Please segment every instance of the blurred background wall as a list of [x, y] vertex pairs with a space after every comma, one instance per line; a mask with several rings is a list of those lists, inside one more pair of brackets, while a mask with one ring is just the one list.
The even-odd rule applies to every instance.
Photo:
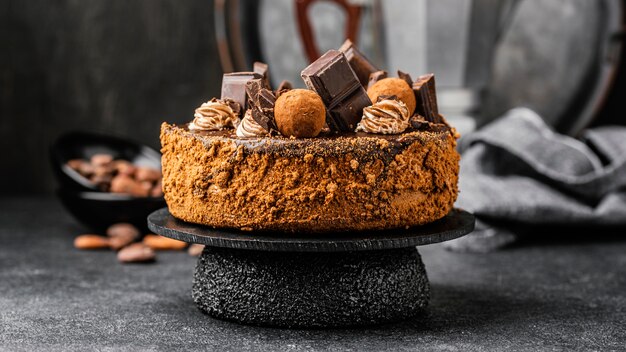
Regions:
[[79, 1], [67, 0], [1, 0], [0, 5], [0, 169], [0, 193], [51, 192], [54, 186], [46, 149], [61, 133], [77, 129], [116, 134], [134, 139], [158, 148], [158, 133], [161, 121], [184, 122], [192, 116], [194, 108], [209, 97], [218, 95], [221, 82], [221, 69], [215, 49], [213, 30], [212, 1], [204, 0], [173, 1], [169, 0], [142, 0], [122, 1], [100, 0]]
[[[158, 149], [159, 126], [163, 121], [182, 123], [191, 119], [194, 108], [220, 92], [222, 70], [217, 51], [213, 0], [134, 0], [130, 1], [116, 0], [0, 0], [0, 194], [31, 193], [51, 193], [55, 187], [48, 160], [48, 147], [62, 132], [84, 130], [113, 134], [134, 139]], [[460, 58], [469, 48], [465, 27], [472, 22], [462, 14], [470, 8], [470, 2], [488, 4], [490, 0], [432, 0], [426, 13], [426, 0], [385, 0], [385, 57], [375, 54], [380, 45], [370, 27], [372, 19], [364, 16], [359, 40], [361, 48], [377, 61], [387, 60], [386, 68], [402, 68], [416, 74], [432, 70], [437, 73], [440, 87], [463, 85], [468, 71], [456, 71], [465, 60]], [[299, 85], [298, 73], [306, 64], [297, 32], [292, 0], [265, 0], [257, 7], [264, 20], [259, 25], [259, 39], [276, 80], [289, 78]], [[338, 46], [343, 39], [342, 21], [346, 19], [332, 5], [321, 3], [313, 8], [311, 14], [317, 21], [315, 30], [321, 51]], [[555, 11], [549, 18], [559, 17], [563, 23], [568, 23], [568, 16], [584, 13], [591, 3], [584, 0], [534, 0], [524, 3], [527, 15], [533, 18], [532, 9], [541, 13], [540, 4]], [[595, 123], [626, 123], [624, 102], [620, 92], [624, 92], [625, 70], [619, 70], [615, 88]], [[424, 18], [441, 15], [442, 21], [431, 20], [428, 26], [436, 40], [426, 43]], [[524, 83], [511, 86], [512, 91], [524, 91]], [[513, 48], [520, 36], [507, 36]], [[560, 33], [548, 28], [543, 32], [558, 37]], [[590, 50], [578, 44], [583, 54]], [[560, 67], [562, 74], [566, 75], [568, 67]], [[569, 42], [581, 43], [572, 35]], [[529, 23], [523, 16], [516, 22]], [[447, 92], [440, 89], [440, 99]], [[375, 1], [353, 1], [368, 4]], [[569, 55], [574, 63], [577, 55]], [[530, 67], [522, 59], [522, 67]], [[571, 25], [579, 30], [585, 26]], [[502, 72], [510, 71], [505, 65]], [[549, 58], [555, 55], [542, 53]], [[514, 53], [512, 48], [504, 53]]]

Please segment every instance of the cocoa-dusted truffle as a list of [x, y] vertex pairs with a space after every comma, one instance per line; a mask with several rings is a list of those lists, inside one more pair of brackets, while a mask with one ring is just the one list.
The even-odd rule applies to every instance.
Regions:
[[295, 89], [282, 94], [276, 101], [274, 109], [275, 122], [281, 134], [288, 137], [292, 136], [300, 138], [315, 137], [318, 135], [324, 126], [326, 113], [325, 107], [319, 95], [310, 90], [302, 89]]
[[412, 115], [415, 110], [416, 104], [415, 96], [413, 90], [405, 80], [398, 78], [386, 78], [377, 82], [368, 89], [367, 92], [369, 97], [373, 103], [377, 102], [379, 96], [395, 96], [404, 103], [405, 103], [409, 110], [409, 115]]

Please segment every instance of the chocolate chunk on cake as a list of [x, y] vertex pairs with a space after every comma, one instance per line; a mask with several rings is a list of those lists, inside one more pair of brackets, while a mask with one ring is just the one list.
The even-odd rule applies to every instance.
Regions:
[[269, 67], [267, 64], [260, 62], [254, 62], [253, 65], [253, 72], [261, 76], [263, 80], [264, 84], [264, 88], [269, 89], [271, 89], [271, 83], [269, 75]]
[[246, 84], [250, 81], [256, 79], [261, 79], [264, 77], [254, 72], [240, 72], [236, 73], [228, 73], [223, 75], [221, 95], [221, 100], [231, 100], [239, 104], [244, 111], [247, 107], [247, 103]]
[[375, 72], [379, 70], [366, 56], [361, 53], [351, 40], [347, 39], [338, 50], [344, 54], [355, 74], [358, 78], [362, 86], [367, 86], [369, 79], [370, 75]]
[[363, 109], [371, 104], [369, 97], [342, 52], [334, 50], [330, 50], [302, 71], [301, 75], [308, 88], [319, 94], [327, 109], [327, 124], [333, 131], [353, 131], [361, 118]]
[[434, 74], [427, 74], [421, 76], [413, 83], [412, 88], [415, 94], [417, 105], [416, 109], [418, 113], [429, 121], [437, 123], [443, 122], [438, 111], [438, 107], [436, 95], [435, 79]]

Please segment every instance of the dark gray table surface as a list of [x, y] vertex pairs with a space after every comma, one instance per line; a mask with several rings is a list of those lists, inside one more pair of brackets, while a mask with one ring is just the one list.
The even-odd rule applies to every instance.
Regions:
[[531, 241], [510, 249], [490, 254], [463, 254], [448, 252], [439, 244], [420, 248], [433, 287], [431, 304], [424, 315], [406, 322], [375, 327], [337, 330], [286, 330], [245, 326], [213, 319], [196, 310], [190, 296], [191, 281], [196, 259], [180, 252], [158, 253], [158, 262], [147, 265], [120, 265], [110, 251], [77, 251], [72, 246], [73, 238], [85, 230], [66, 213], [55, 199], [30, 197], [5, 198], [0, 198], [0, 350], [209, 350], [228, 351], [251, 350], [286, 351], [312, 350], [353, 351], [382, 350], [469, 351], [506, 350], [626, 350], [626, 231], [588, 231], [584, 237], [563, 233], [551, 236], [549, 240]]

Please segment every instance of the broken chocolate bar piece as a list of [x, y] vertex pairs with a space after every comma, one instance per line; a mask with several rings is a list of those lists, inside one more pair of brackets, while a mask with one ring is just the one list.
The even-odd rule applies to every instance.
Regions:
[[253, 65], [253, 72], [258, 74], [261, 75], [264, 81], [264, 88], [271, 89], [271, 84], [269, 74], [269, 69], [267, 64], [260, 62], [254, 62]]
[[333, 131], [353, 131], [362, 117], [363, 108], [372, 104], [366, 92], [342, 52], [334, 50], [330, 50], [302, 71], [301, 75], [307, 87], [319, 94], [327, 109], [327, 124]]
[[436, 94], [435, 78], [433, 74], [429, 74], [418, 77], [412, 87], [414, 91], [417, 105], [416, 112], [417, 113], [422, 116], [428, 121], [435, 123], [441, 123], [442, 121], [439, 115]]
[[372, 86], [379, 81], [388, 77], [388, 73], [386, 71], [382, 70], [381, 71], [377, 71], [370, 74], [367, 86], [367, 90], [368, 89]]
[[252, 112], [253, 119], [269, 132], [273, 130], [278, 130], [275, 122], [274, 115], [274, 107], [276, 98], [273, 92], [267, 89], [262, 89], [257, 96], [256, 105]]
[[362, 86], [367, 87], [370, 75], [371, 74], [379, 70], [379, 69], [374, 66], [356, 47], [348, 38], [339, 49], [346, 57], [350, 66], [353, 70]]
[[228, 98], [226, 99], [221, 100], [224, 104], [228, 105], [231, 109], [238, 117], [242, 117], [243, 115], [243, 113], [242, 108], [240, 104], [231, 99]]
[[[336, 105], [328, 108], [327, 115], [327, 122], [330, 128], [337, 131], [354, 131], [363, 114], [363, 109], [368, 106], [373, 105], [367, 94], [363, 94], [356, 90], [353, 94], [343, 99], [337, 101]], [[361, 85], [360, 89], [364, 91]], [[329, 116], [331, 117], [329, 122]]]
[[413, 83], [413, 81], [410, 75], [411, 74], [406, 73], [402, 71], [398, 70], [397, 72], [400, 79], [402, 79], [408, 83], [409, 87], [411, 87]]
[[275, 92], [275, 95], [276, 99], [286, 92], [294, 88], [290, 81], [284, 80], [282, 80]]
[[238, 72], [236, 73], [228, 73], [223, 75], [221, 96], [221, 100], [230, 99], [240, 104], [242, 111], [247, 110], [247, 104], [246, 83], [251, 80], [262, 78], [262, 76], [253, 72]]
[[252, 119], [256, 122], [264, 129], [269, 132], [273, 131], [277, 131], [276, 125], [274, 121], [274, 119], [257, 109], [252, 109], [251, 112]]
[[276, 98], [273, 92], [268, 89], [264, 88], [263, 78], [259, 79], [253, 79], [246, 84], [246, 90], [248, 97], [249, 108], [251, 111], [252, 118], [267, 131], [269, 132], [273, 129], [278, 130], [274, 121], [274, 106]]
[[248, 108], [254, 107], [258, 95], [261, 90], [265, 88], [265, 83], [263, 78], [256, 78], [249, 81], [245, 84], [245, 88], [247, 96], [248, 102]]
[[257, 106], [262, 112], [270, 114], [273, 116], [274, 111], [274, 107], [276, 99], [272, 91], [266, 89], [262, 89], [258, 94], [256, 102]]
[[448, 131], [454, 133], [452, 129], [447, 124], [443, 123], [432, 123], [425, 120], [422, 116], [418, 115], [413, 115], [409, 120], [410, 125], [412, 130], [422, 131], [441, 132]]
[[284, 81], [281, 81], [277, 89], [277, 91], [289, 90], [293, 89], [293, 87], [292, 83], [286, 80], [282, 80]]
[[423, 116], [417, 115], [413, 115], [409, 120], [409, 122], [412, 128], [416, 130], [422, 130], [427, 129], [429, 125], [428, 121], [425, 120]]

